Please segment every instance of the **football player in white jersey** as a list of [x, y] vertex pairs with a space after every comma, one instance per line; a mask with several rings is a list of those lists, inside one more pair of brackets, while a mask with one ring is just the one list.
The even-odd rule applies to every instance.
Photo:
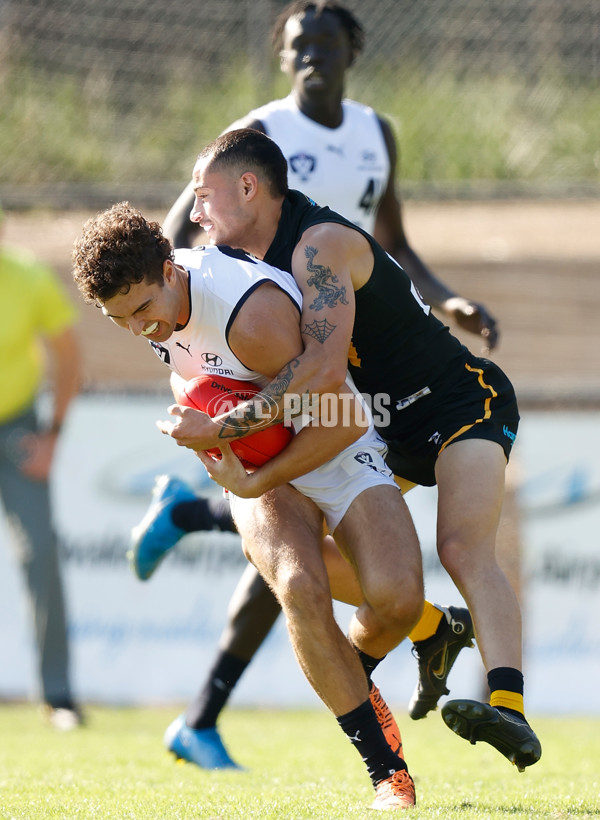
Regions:
[[[492, 349], [499, 338], [496, 323], [484, 306], [461, 297], [435, 277], [407, 241], [395, 181], [397, 148], [390, 126], [370, 108], [344, 98], [345, 75], [363, 48], [363, 29], [351, 11], [338, 3], [301, 0], [284, 7], [273, 28], [273, 44], [293, 88], [289, 96], [258, 108], [225, 130], [249, 126], [269, 135], [279, 144], [287, 160], [289, 186], [302, 190], [318, 202], [361, 224], [396, 258], [415, 283], [424, 299], [468, 331], [481, 335], [487, 348]], [[235, 767], [216, 729], [217, 720], [232, 691], [272, 627], [280, 611], [278, 603], [253, 566], [247, 566], [228, 607], [228, 622], [220, 641], [218, 653], [205, 682], [186, 711], [185, 733], [189, 736], [188, 759], [203, 768]], [[148, 580], [167, 553], [186, 532], [216, 528], [235, 532], [228, 505], [217, 500], [200, 498], [176, 476], [160, 476], [155, 485], [152, 502], [144, 518], [132, 532], [132, 565], [139, 579]], [[419, 662], [419, 680], [408, 710], [413, 719], [425, 717], [447, 690], [448, 673], [462, 648], [471, 645], [473, 623], [465, 607], [436, 608], [428, 602], [421, 625], [411, 635]], [[176, 247], [190, 247], [203, 236], [189, 216], [195, 199], [191, 182], [168, 213], [163, 228]], [[442, 662], [443, 674], [433, 676], [430, 669], [439, 669]], [[164, 739], [168, 747], [174, 743], [170, 734]]]
[[[482, 336], [486, 354], [496, 346], [498, 339], [497, 323], [484, 306], [460, 296], [436, 277], [409, 244], [403, 225], [401, 206], [395, 185], [397, 148], [391, 126], [370, 107], [344, 97], [346, 74], [362, 50], [364, 37], [362, 28], [353, 14], [339, 3], [298, 0], [282, 10], [271, 33], [275, 50], [280, 55], [282, 71], [289, 77], [292, 88], [287, 98], [266, 103], [230, 125], [226, 131], [249, 126], [267, 134], [279, 145], [288, 163], [288, 184], [311, 197], [317, 204], [326, 205], [370, 232], [400, 264], [415, 284], [424, 300], [464, 329]], [[181, 194], [164, 221], [165, 234], [171, 238], [175, 247], [190, 247], [198, 236], [198, 228], [189, 220], [194, 198], [191, 182]]]
[[[384, 726], [388, 733], [394, 724], [395, 749], [386, 735], [380, 712], [386, 706], [369, 678], [370, 660], [384, 656], [402, 641], [421, 616], [424, 598], [421, 558], [417, 535], [404, 499], [383, 459], [386, 449], [371, 423], [366, 431], [362, 418], [343, 412], [329, 417], [335, 426], [310, 424], [295, 435], [278, 461], [277, 485], [262, 497], [277, 510], [295, 510], [289, 525], [295, 529], [300, 512], [304, 532], [295, 547], [283, 522], [278, 543], [261, 538], [261, 514], [256, 515], [256, 499], [235, 499], [234, 516], [244, 535], [244, 552], [276, 593], [285, 614], [292, 646], [306, 677], [360, 754], [375, 790], [374, 809], [405, 808], [415, 804], [414, 784], [404, 761], [400, 736], [390, 712]], [[84, 299], [99, 306], [115, 324], [149, 341], [169, 366], [186, 380], [203, 373], [208, 354], [221, 356], [234, 378], [267, 382], [304, 352], [300, 329], [301, 297], [292, 278], [262, 262], [226, 248], [210, 247], [174, 252], [157, 222], [149, 222], [127, 203], [121, 203], [88, 220], [73, 250], [74, 278]], [[322, 552], [323, 519], [343, 556], [357, 606], [346, 636], [338, 626], [330, 601], [338, 581], [330, 579]], [[342, 392], [357, 404], [360, 400], [348, 380]], [[333, 393], [328, 399], [334, 409], [345, 402]], [[223, 456], [235, 460], [227, 444], [222, 442]]]

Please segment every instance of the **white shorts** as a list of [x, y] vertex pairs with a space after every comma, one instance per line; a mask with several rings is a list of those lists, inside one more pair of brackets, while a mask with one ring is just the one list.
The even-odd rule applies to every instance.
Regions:
[[[375, 431], [369, 430], [363, 436], [332, 459], [313, 471], [290, 482], [298, 491], [313, 501], [322, 510], [329, 530], [332, 534], [343, 518], [353, 501], [366, 489], [382, 485], [392, 486], [399, 491], [392, 474], [385, 462], [384, 458], [387, 452], [387, 446]], [[236, 496], [228, 492], [232, 513], [235, 514]]]

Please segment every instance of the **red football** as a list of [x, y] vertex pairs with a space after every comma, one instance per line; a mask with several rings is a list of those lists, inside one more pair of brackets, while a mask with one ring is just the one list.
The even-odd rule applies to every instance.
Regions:
[[[205, 375], [188, 380], [178, 397], [178, 404], [201, 410], [211, 417], [229, 412], [238, 404], [248, 401], [261, 390], [254, 383], [217, 376]], [[278, 423], [241, 438], [230, 441], [232, 450], [242, 461], [246, 467], [260, 467], [286, 447], [293, 435], [290, 429]], [[216, 457], [220, 457], [220, 450], [214, 449], [206, 452]]]

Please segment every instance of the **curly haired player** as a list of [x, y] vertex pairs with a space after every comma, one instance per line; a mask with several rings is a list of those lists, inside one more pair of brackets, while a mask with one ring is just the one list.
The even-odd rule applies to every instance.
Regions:
[[[415, 804], [414, 785], [405, 763], [397, 725], [368, 674], [372, 658], [380, 658], [400, 643], [418, 620], [423, 608], [423, 582], [419, 543], [408, 509], [384, 461], [385, 447], [375, 432], [369, 411], [348, 377], [338, 390], [325, 396], [338, 410], [334, 425], [307, 424], [280, 454], [259, 469], [274, 485], [262, 498], [279, 522], [277, 537], [261, 537], [261, 528], [270, 529], [254, 499], [232, 498], [235, 521], [242, 532], [245, 553], [272, 588], [284, 611], [293, 650], [308, 680], [360, 754], [376, 791], [374, 808], [404, 808]], [[206, 354], [217, 354], [233, 378], [272, 386], [274, 377], [304, 353], [299, 321], [303, 302], [292, 276], [223, 246], [172, 251], [156, 223], [149, 223], [125, 202], [88, 221], [73, 251], [75, 281], [86, 300], [95, 301], [115, 324], [147, 339], [164, 362], [185, 381], [210, 370]], [[357, 605], [346, 638], [334, 618], [331, 595]], [[338, 547], [333, 570], [322, 550], [323, 518]], [[226, 444], [229, 433], [224, 425], [217, 445], [223, 452], [222, 463], [239, 463]], [[343, 398], [364, 412], [357, 416], [342, 412]], [[232, 419], [232, 414], [213, 418], [215, 426]], [[184, 415], [201, 413], [189, 407], [177, 408]], [[253, 401], [234, 408], [250, 413]]]

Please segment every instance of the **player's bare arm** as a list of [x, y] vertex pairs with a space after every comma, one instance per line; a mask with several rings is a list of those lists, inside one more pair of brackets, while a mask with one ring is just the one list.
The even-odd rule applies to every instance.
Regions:
[[[295, 375], [302, 366], [304, 351], [303, 338], [300, 333], [298, 311], [287, 295], [272, 284], [263, 284], [242, 306], [230, 328], [228, 342], [232, 351], [245, 366], [273, 379], [261, 392], [262, 404], [256, 397], [245, 405], [238, 405], [232, 412], [211, 418], [197, 409], [173, 405], [168, 411], [176, 418], [173, 422], [157, 422], [160, 430], [170, 435], [181, 445], [196, 450], [210, 449], [229, 439], [240, 438], [255, 431], [257, 426], [264, 427], [266, 418], [270, 417], [274, 422], [283, 420], [286, 412], [285, 395], [291, 393], [298, 395], [315, 392], [306, 381], [300, 382]], [[337, 387], [345, 392], [344, 382], [346, 374], [347, 353], [343, 355], [343, 378]]]
[[390, 173], [386, 189], [379, 206], [374, 232], [374, 236], [380, 243], [399, 263], [410, 277], [424, 301], [454, 320], [464, 330], [481, 336], [485, 343], [483, 352], [487, 353], [496, 347], [499, 335], [496, 321], [483, 304], [472, 301], [458, 294], [437, 278], [410, 245], [405, 233], [402, 216], [402, 206], [396, 190], [395, 179], [397, 164], [397, 146], [391, 129], [388, 123], [380, 117], [380, 122], [390, 160]]
[[356, 230], [334, 223], [324, 223], [309, 228], [303, 235], [294, 252], [292, 259], [292, 273], [303, 295], [301, 327], [305, 350], [295, 374], [296, 384], [313, 393], [336, 392], [345, 380], [355, 314], [355, 290], [365, 284], [372, 272], [373, 258], [369, 242]]
[[53, 418], [49, 429], [23, 436], [22, 442], [24, 451], [24, 458], [20, 465], [21, 472], [35, 480], [47, 480], [50, 472], [60, 429], [67, 413], [68, 408], [78, 391], [80, 383], [80, 360], [75, 330], [70, 326], [55, 336], [45, 338], [47, 346], [54, 364], [53, 391]]
[[[258, 409], [256, 397], [246, 405], [238, 405], [234, 413], [212, 418], [197, 410], [176, 406], [176, 422], [159, 422], [160, 429], [170, 434], [179, 444], [198, 450], [208, 449], [204, 443], [208, 437], [217, 436], [216, 444], [228, 452], [227, 439], [240, 438], [258, 425], [262, 428], [273, 404], [282, 399], [293, 378], [293, 371], [303, 351], [303, 344], [299, 329], [297, 308], [279, 288], [265, 283], [243, 305], [230, 328], [229, 341], [232, 352], [250, 369], [270, 376], [278, 366], [282, 368], [263, 392], [263, 410]], [[314, 469], [329, 460], [364, 433], [366, 422], [355, 395], [343, 384], [338, 395], [327, 396], [329, 418], [336, 422], [326, 427], [310, 426], [300, 432], [281, 455], [270, 462], [266, 471], [260, 470], [241, 490], [235, 482], [246, 476], [231, 459], [213, 467], [211, 472], [219, 483], [246, 497], [255, 497], [274, 487], [287, 482]], [[310, 402], [310, 410], [319, 418], [318, 398]], [[289, 356], [295, 357], [281, 367], [281, 362]], [[299, 402], [295, 414], [300, 415], [303, 411]], [[265, 315], [271, 316], [269, 323], [265, 323]]]
[[[294, 277], [303, 295], [303, 306], [300, 324], [304, 349], [301, 354], [281, 368], [272, 382], [261, 391], [266, 396], [265, 411], [277, 407], [277, 418], [282, 419], [285, 411], [285, 396], [292, 393], [297, 396], [308, 395], [338, 394], [345, 392], [345, 380], [355, 312], [354, 290], [367, 282], [373, 267], [372, 251], [366, 239], [357, 231], [335, 223], [326, 223], [309, 228], [300, 239], [292, 258], [292, 269]], [[249, 414], [240, 424], [252, 426], [252, 419]], [[269, 373], [264, 368], [260, 372]]]
[[174, 421], [158, 421], [157, 425], [161, 431], [173, 437], [179, 445], [196, 450], [205, 450], [217, 446], [224, 440], [238, 438], [255, 431], [256, 426], [265, 427], [265, 418], [271, 416], [274, 421], [283, 419], [283, 400], [281, 415], [277, 413], [277, 400], [282, 398], [290, 381], [295, 359], [304, 351], [299, 329], [298, 309], [281, 289], [267, 282], [258, 288], [242, 306], [230, 328], [228, 342], [232, 351], [247, 368], [274, 378], [268, 386], [270, 390], [259, 407], [258, 398], [244, 405], [238, 405], [234, 411], [212, 418], [196, 409], [175, 405], [169, 407], [169, 413], [174, 417]]
[[333, 395], [327, 396], [328, 410], [328, 426], [320, 425], [317, 411], [314, 420], [301, 430], [279, 454], [251, 472], [248, 473], [227, 442], [223, 441], [219, 445], [223, 459], [216, 461], [202, 451], [196, 452], [212, 479], [239, 497], [256, 498], [268, 491], [310, 472], [336, 456], [365, 433], [369, 421], [355, 394], [346, 384], [335, 399]]

